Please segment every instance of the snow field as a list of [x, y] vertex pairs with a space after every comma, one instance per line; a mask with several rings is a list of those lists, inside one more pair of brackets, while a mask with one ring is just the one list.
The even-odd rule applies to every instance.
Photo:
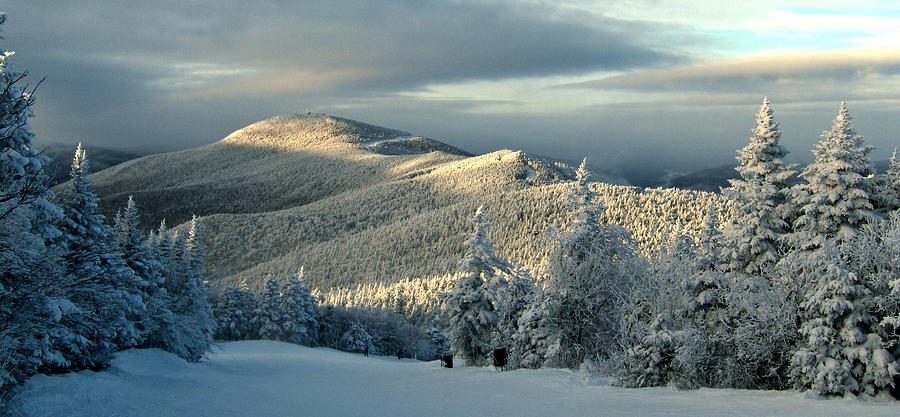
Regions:
[[900, 405], [896, 402], [863, 402], [852, 400], [819, 400], [794, 392], [705, 389], [681, 392], [670, 388], [627, 389], [610, 386], [601, 379], [591, 379], [580, 373], [561, 370], [519, 370], [499, 373], [490, 368], [440, 368], [438, 363], [373, 356], [367, 357], [320, 348], [316, 349], [272, 341], [223, 342], [207, 360], [193, 365], [158, 349], [130, 350], [118, 353], [110, 369], [102, 372], [83, 372], [54, 376], [40, 375], [30, 378], [13, 404], [15, 415], [28, 416], [358, 416], [744, 416], [900, 416]]

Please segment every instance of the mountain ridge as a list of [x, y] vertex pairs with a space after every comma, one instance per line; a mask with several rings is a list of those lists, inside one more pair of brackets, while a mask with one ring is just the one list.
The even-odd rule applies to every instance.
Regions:
[[[306, 114], [273, 117], [237, 130], [216, 143], [187, 150], [138, 158], [92, 175], [105, 214], [110, 217], [132, 194], [141, 209], [144, 227], [154, 227], [165, 217], [170, 225], [179, 225], [195, 214], [202, 218], [207, 252], [207, 275], [214, 288], [245, 281], [257, 288], [266, 276], [288, 277], [304, 266], [308, 282], [321, 293], [407, 282], [432, 288], [454, 273], [473, 211], [482, 204], [495, 226], [488, 232], [503, 257], [532, 270], [536, 280], [544, 277], [550, 246], [545, 238], [547, 232], [568, 223], [568, 188], [574, 178], [572, 167], [512, 150], [500, 150], [481, 155], [446, 152], [441, 143], [405, 132], [331, 116]], [[599, 201], [608, 207], [602, 221], [627, 228], [646, 254], [658, 249], [680, 234], [699, 234], [709, 204], [727, 213], [727, 204], [713, 194], [691, 191], [657, 190], [593, 183]], [[394, 151], [415, 140], [414, 148], [398, 153], [374, 152], [371, 148], [394, 141]], [[373, 294], [367, 302], [376, 303], [383, 294]], [[187, 225], [182, 224], [173, 230], [185, 234]], [[402, 297], [409, 297], [416, 289], [407, 289]]]

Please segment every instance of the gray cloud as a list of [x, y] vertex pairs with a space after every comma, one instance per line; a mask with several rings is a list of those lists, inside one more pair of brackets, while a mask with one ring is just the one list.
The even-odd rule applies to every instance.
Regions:
[[[689, 170], [733, 161], [734, 151], [746, 143], [761, 96], [770, 95], [785, 133], [783, 141], [797, 159], [806, 159], [820, 132], [829, 127], [840, 99], [849, 99], [858, 131], [877, 147], [878, 159], [895, 146], [900, 129], [897, 54], [838, 56], [813, 55], [698, 63], [661, 70], [650, 70], [679, 62], [678, 52], [666, 52], [659, 42], [669, 41], [672, 28], [587, 15], [574, 16], [550, 2], [384, 1], [315, 0], [282, 2], [194, 1], [115, 2], [105, 1], [54, 2], [43, 0], [10, 5], [1, 47], [17, 50], [16, 64], [48, 79], [40, 88], [33, 126], [42, 140], [75, 141], [139, 151], [173, 150], [210, 143], [247, 124], [281, 113], [320, 111], [429, 136], [478, 153], [506, 147], [577, 160], [586, 155], [598, 165], [651, 171], [666, 168]], [[425, 99], [399, 93], [421, 90], [436, 83], [574, 74], [605, 70], [633, 72], [576, 86], [588, 96], [609, 94], [605, 101], [636, 100], [563, 111], [550, 104], [541, 113], [498, 113], [504, 107], [519, 108], [513, 100]], [[648, 91], [657, 101], [640, 101]]]
[[[638, 71], [580, 83], [560, 85], [552, 88], [597, 90], [624, 93], [622, 100], [586, 107], [582, 111], [587, 114], [613, 115], [619, 119], [606, 121], [621, 133], [640, 143], [640, 151], [624, 153], [634, 166], [664, 155], [666, 160], [658, 162], [680, 170], [690, 170], [733, 161], [734, 150], [744, 146], [753, 124], [753, 114], [763, 96], [768, 96], [775, 105], [776, 116], [784, 132], [782, 143], [791, 151], [789, 158], [801, 162], [811, 161], [810, 151], [819, 140], [821, 132], [829, 128], [841, 100], [848, 100], [856, 129], [876, 148], [871, 155], [875, 159], [885, 159], [898, 143], [900, 104], [900, 48], [884, 48], [800, 53], [699, 62], [663, 69]], [[627, 131], [620, 130], [627, 123]]]
[[201, 1], [186, 2], [169, 0], [123, 5], [119, 2], [31, 3], [11, 12], [10, 20], [20, 19], [23, 24], [14, 28], [22, 49], [40, 50], [42, 55], [103, 63], [113, 68], [124, 65], [169, 81], [194, 76], [191, 66], [200, 66], [209, 78], [219, 78], [224, 82], [209, 88], [229, 87], [245, 94], [270, 85], [282, 92], [346, 88], [346, 84], [374, 89], [410, 88], [424, 83], [473, 79], [490, 79], [640, 67], [674, 59], [672, 55], [649, 47], [635, 35], [651, 29], [640, 24], [599, 17], [588, 23], [553, 17], [559, 12], [546, 6], [504, 4], [496, 2], [404, 1], [269, 1], [244, 8], [245, 2]]
[[598, 70], [622, 70], [678, 61], [676, 54], [658, 49], [649, 41], [653, 26], [596, 16], [574, 18], [559, 8], [539, 3], [387, 0], [379, 1], [328, 0], [247, 2], [166, 0], [127, 3], [99, 0], [74, 2], [27, 1], [7, 7], [4, 47], [16, 51], [18, 66], [48, 79], [39, 93], [38, 116], [32, 122], [39, 134], [57, 140], [78, 139], [133, 149], [176, 149], [207, 143], [246, 123], [271, 115], [327, 107], [343, 100], [389, 96], [394, 92], [414, 90], [433, 83], [581, 73]]
[[[782, 93], [785, 99], [792, 101], [806, 101], [833, 100], [833, 95], [822, 96], [827, 92], [852, 95], [856, 98], [873, 100], [895, 97], [898, 91], [883, 91], [885, 81], [900, 77], [900, 48], [882, 48], [878, 49], [846, 50], [772, 55], [737, 59], [699, 62], [657, 70], [637, 71], [601, 79], [557, 86], [557, 88], [588, 88], [645, 92], [698, 92], [715, 95], [727, 102], [742, 93]], [[868, 91], [867, 87], [878, 84], [878, 91]]]

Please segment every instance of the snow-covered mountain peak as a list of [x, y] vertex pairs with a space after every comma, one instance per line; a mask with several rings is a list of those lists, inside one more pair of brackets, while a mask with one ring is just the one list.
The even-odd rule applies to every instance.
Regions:
[[257, 122], [235, 131], [218, 143], [233, 145], [238, 144], [285, 149], [289, 150], [338, 144], [355, 143], [411, 135], [407, 132], [385, 128], [348, 119], [320, 114], [307, 113], [277, 116]]
[[314, 149], [318, 150], [357, 149], [361, 148], [372, 153], [387, 155], [415, 155], [438, 151], [463, 156], [472, 156], [468, 152], [435, 140], [400, 130], [386, 128], [349, 119], [312, 113], [277, 116], [254, 123], [232, 133], [218, 143], [222, 145], [238, 145], [269, 148], [292, 151]]

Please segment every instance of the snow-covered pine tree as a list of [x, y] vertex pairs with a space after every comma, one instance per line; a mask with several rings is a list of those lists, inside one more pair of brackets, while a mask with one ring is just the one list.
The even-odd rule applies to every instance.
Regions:
[[737, 160], [741, 163], [736, 169], [740, 175], [740, 179], [730, 180], [730, 187], [723, 189], [723, 195], [734, 202], [736, 209], [734, 215], [724, 226], [721, 238], [723, 255], [721, 265], [726, 272], [735, 271], [757, 277], [780, 259], [779, 249], [780, 241], [789, 230], [787, 219], [787, 182], [795, 173], [790, 166], [786, 166], [782, 160], [788, 153], [779, 143], [781, 133], [774, 119], [774, 113], [768, 98], [764, 98], [756, 118], [757, 125], [748, 145], [738, 151]]
[[868, 155], [872, 148], [864, 144], [862, 136], [857, 136], [851, 125], [851, 118], [847, 110], [846, 103], [842, 102], [831, 130], [822, 133], [823, 140], [817, 144], [814, 151], [815, 161], [802, 169], [801, 176], [807, 182], [796, 185], [791, 191], [793, 202], [799, 213], [793, 224], [792, 244], [805, 252], [821, 249], [825, 239], [832, 238], [841, 241], [851, 239], [857, 234], [861, 226], [878, 217], [873, 208], [873, 186], [871, 178], [873, 172]]
[[173, 263], [176, 258], [174, 252], [174, 245], [168, 227], [166, 220], [162, 219], [155, 232], [151, 232], [148, 237], [148, 246], [154, 250], [159, 261], [162, 266], [161, 272], [165, 275], [165, 285], [167, 289], [175, 282], [176, 267]]
[[319, 315], [318, 308], [318, 302], [304, 282], [304, 270], [302, 266], [296, 275], [288, 279], [282, 291], [280, 305], [282, 322], [281, 327], [284, 332], [282, 341], [310, 346], [315, 345], [318, 338], [318, 319]]
[[432, 327], [424, 331], [430, 346], [431, 355], [432, 359], [436, 359], [443, 355], [449, 353], [450, 345], [446, 336], [438, 328]]
[[[65, 292], [61, 294], [79, 310], [78, 314], [71, 315], [60, 323], [66, 328], [54, 333], [54, 343], [61, 352], [65, 352], [70, 367], [80, 368], [104, 366], [114, 351], [139, 344], [143, 337], [141, 330], [135, 324], [147, 321], [142, 295], [146, 283], [138, 277], [123, 259], [116, 246], [111, 228], [104, 223], [104, 216], [99, 213], [99, 200], [93, 190], [93, 185], [88, 175], [88, 164], [85, 152], [79, 143], [76, 150], [71, 169], [70, 193], [63, 203], [64, 219], [60, 225], [65, 287]], [[90, 342], [86, 349], [80, 342], [72, 344], [76, 340], [86, 340]]]
[[865, 231], [866, 237], [856, 251], [856, 260], [868, 259], [872, 261], [868, 265], [860, 263], [856, 268], [866, 268], [865, 275], [876, 275], [870, 279], [875, 282], [871, 285], [878, 293], [873, 296], [873, 309], [882, 316], [882, 325], [886, 327], [894, 354], [900, 361], [900, 211], [894, 210], [884, 221], [873, 226]]
[[[878, 252], [876, 265], [881, 265], [888, 273], [889, 279], [884, 279], [888, 285], [889, 291], [884, 291], [875, 297], [874, 303], [882, 314], [880, 325], [884, 330], [886, 346], [893, 354], [896, 362], [900, 362], [900, 211], [895, 211], [890, 214], [885, 227], [871, 230], [875, 233], [882, 232], [882, 238], [877, 240], [878, 244], [884, 248]], [[900, 378], [895, 377], [894, 396], [900, 398]]]
[[850, 271], [827, 239], [823, 243], [822, 250], [807, 257], [808, 269], [820, 271], [819, 279], [801, 306], [807, 313], [808, 319], [801, 325], [800, 332], [805, 339], [800, 348], [794, 355], [791, 374], [797, 388], [812, 390], [827, 396], [834, 395], [863, 394], [872, 396], [884, 393], [894, 385], [893, 379], [900, 371], [891, 353], [884, 349], [884, 342], [875, 330], [875, 319], [859, 306], [859, 301], [868, 296], [867, 291], [858, 281], [856, 274]]
[[[723, 272], [721, 257], [722, 235], [718, 230], [717, 214], [714, 207], [710, 206], [704, 229], [687, 255], [691, 271], [682, 285], [683, 291], [678, 298], [684, 300], [683, 306], [678, 306], [676, 315], [679, 331], [677, 356], [673, 365], [677, 370], [672, 381], [679, 387], [686, 388], [702, 386], [736, 388], [779, 389], [786, 387], [784, 375], [796, 335], [795, 310], [786, 302], [780, 289], [770, 285], [768, 267], [759, 269], [751, 275], [746, 269]], [[672, 349], [669, 345], [659, 349]]]
[[[656, 254], [650, 260], [645, 273], [635, 277], [629, 297], [623, 301], [621, 322], [617, 344], [619, 349], [611, 365], [618, 368], [616, 374], [620, 385], [633, 387], [674, 383], [680, 388], [695, 388], [706, 383], [705, 375], [710, 368], [707, 345], [709, 341], [706, 333], [693, 328], [693, 309], [689, 307], [697, 294], [686, 290], [688, 283], [695, 279], [695, 252], [698, 248], [690, 238], [683, 237], [676, 240], [675, 244]], [[654, 352], [667, 355], [677, 352], [676, 357], [656, 358], [647, 355]]]
[[346, 332], [341, 335], [340, 346], [341, 350], [360, 353], [366, 351], [368, 346], [370, 353], [377, 354], [375, 351], [372, 338], [369, 332], [364, 325], [358, 322], [352, 322]]
[[172, 300], [165, 288], [165, 277], [162, 264], [153, 250], [147, 246], [147, 238], [140, 229], [140, 213], [135, 201], [130, 195], [125, 210], [117, 216], [114, 228], [116, 235], [116, 243], [126, 263], [142, 280], [141, 295], [147, 311], [144, 322], [138, 323], [143, 334], [143, 339], [138, 347], [153, 347], [162, 348], [163, 335], [167, 333], [174, 320], [170, 307]]
[[246, 281], [242, 281], [240, 287], [227, 286], [221, 291], [213, 311], [217, 323], [216, 328], [215, 339], [228, 341], [237, 340], [248, 340], [253, 338], [255, 333], [252, 329], [251, 322], [256, 305], [254, 296], [247, 287]]
[[319, 327], [318, 332], [319, 338], [317, 342], [318, 346], [323, 346], [337, 348], [342, 334], [337, 318], [337, 313], [342, 307], [338, 307], [323, 303], [320, 307]]
[[600, 225], [600, 215], [606, 208], [594, 200], [595, 193], [590, 189], [588, 172], [585, 159], [576, 172], [577, 179], [571, 194], [572, 214], [569, 226], [555, 235], [554, 249], [549, 258], [549, 279], [546, 286], [544, 303], [547, 309], [548, 325], [554, 333], [555, 342], [547, 353], [548, 364], [557, 367], [577, 368], [587, 359], [605, 359], [612, 351], [616, 339], [621, 314], [619, 310], [623, 299], [628, 297], [630, 281], [638, 271], [640, 262], [629, 234], [622, 227]]
[[708, 209], [707, 216], [704, 223], [704, 229], [694, 245], [690, 248], [688, 253], [682, 253], [683, 258], [690, 263], [693, 272], [689, 281], [684, 284], [687, 302], [684, 316], [690, 321], [698, 321], [707, 322], [706, 316], [709, 311], [724, 307], [725, 303], [724, 275], [720, 272], [722, 253], [722, 242], [723, 234], [719, 229], [718, 215], [715, 206], [711, 204]]
[[459, 266], [461, 276], [456, 281], [454, 287], [450, 292], [443, 295], [443, 300], [445, 307], [444, 323], [451, 346], [454, 351], [465, 358], [469, 366], [485, 364], [493, 347], [492, 338], [498, 329], [499, 318], [490, 294], [487, 292], [486, 283], [497, 276], [498, 272], [512, 274], [513, 266], [495, 255], [495, 248], [486, 234], [490, 224], [486, 218], [483, 207], [478, 207], [473, 219], [475, 229], [468, 235], [465, 243], [466, 253]]
[[181, 264], [183, 264], [184, 277], [181, 281], [182, 289], [174, 294], [175, 305], [184, 307], [183, 311], [176, 311], [176, 319], [181, 320], [185, 329], [189, 329], [189, 339], [185, 339], [185, 359], [191, 361], [200, 360], [211, 348], [213, 335], [215, 331], [215, 324], [209, 299], [209, 289], [203, 274], [205, 263], [205, 252], [202, 239], [202, 224], [195, 214], [190, 221], [187, 237], [181, 247]]
[[681, 333], [674, 330], [674, 325], [671, 317], [660, 313], [654, 318], [649, 327], [647, 334], [643, 335], [638, 344], [627, 351], [625, 356], [626, 362], [623, 366], [625, 374], [621, 376], [622, 385], [629, 387], [640, 387], [667, 386], [676, 371], [673, 366], [675, 359]]
[[538, 288], [532, 291], [525, 309], [517, 320], [518, 330], [515, 336], [519, 353], [518, 366], [529, 368], [539, 368], [543, 366], [549, 350], [556, 348], [558, 341], [555, 329], [551, 324], [550, 309], [545, 293]]
[[[0, 50], [0, 408], [10, 392], [8, 388], [36, 372], [39, 367], [46, 365], [63, 366], [63, 358], [51, 349], [46, 336], [63, 317], [75, 311], [66, 307], [72, 304], [53, 294], [61, 283], [57, 251], [48, 243], [60, 237], [55, 223], [62, 215], [61, 210], [51, 203], [52, 194], [45, 186], [47, 179], [42, 167], [50, 160], [35, 147], [35, 137], [28, 122], [32, 114], [33, 92], [22, 86], [26, 73], [14, 71], [10, 59], [14, 52]], [[5, 20], [5, 14], [0, 13], [0, 27]]]
[[184, 290], [191, 265], [191, 261], [187, 252], [187, 240], [181, 232], [173, 229], [170, 233], [170, 240], [172, 245], [171, 252], [170, 267], [176, 279], [172, 279], [173, 291], [173, 301], [177, 304], [182, 301], [188, 301], [185, 299], [179, 299], [178, 293]]
[[171, 352], [188, 361], [198, 361], [210, 350], [215, 329], [215, 323], [209, 303], [208, 289], [202, 275], [203, 259], [199, 224], [193, 221], [189, 229], [188, 240], [176, 234], [172, 237], [163, 219], [156, 235], [151, 235], [151, 240], [165, 276], [165, 289], [171, 300], [170, 310], [173, 314], [173, 322], [160, 341], [161, 348]]
[[[860, 284], [868, 290], [869, 296], [857, 301], [855, 306], [869, 313], [880, 326], [879, 334], [882, 338], [886, 349], [893, 354], [895, 360], [900, 361], [900, 211], [894, 210], [885, 219], [866, 224], [856, 238], [838, 246], [841, 255], [850, 271], [856, 274]], [[894, 395], [900, 398], [900, 375], [895, 380]]]
[[195, 278], [199, 278], [199, 281], [204, 281], [203, 276], [203, 271], [205, 267], [205, 251], [202, 240], [202, 224], [198, 216], [193, 215], [189, 224], [188, 235], [184, 245], [184, 254], [189, 273]]
[[168, 308], [172, 315], [172, 324], [159, 333], [157, 342], [160, 349], [175, 353], [178, 349], [178, 339], [177, 335], [179, 331], [176, 327], [177, 320], [176, 315], [180, 307], [176, 305], [177, 294], [180, 290], [182, 277], [175, 248], [175, 244], [168, 228], [166, 220], [162, 219], [155, 231], [151, 231], [148, 237], [148, 245], [159, 266], [159, 272], [162, 276], [163, 280], [162, 288], [166, 293], [168, 300]]
[[[719, 230], [718, 213], [712, 203], [708, 208], [703, 231], [687, 249], [676, 248], [665, 261], [657, 260], [658, 266], [665, 269], [655, 271], [656, 275], [662, 274], [669, 275], [668, 269], [675, 272], [671, 278], [659, 282], [678, 285], [675, 296], [682, 304], [676, 305], [674, 314], [669, 318], [667, 311], [657, 312], [657, 319], [665, 318], [663, 327], [653, 321], [646, 331], [648, 335], [633, 349], [639, 360], [640, 353], [652, 351], [669, 352], [675, 348], [680, 350], [676, 363], [660, 362], [667, 364], [665, 369], [632, 370], [632, 375], [628, 380], [633, 384], [660, 383], [662, 376], [668, 375], [681, 388], [693, 388], [704, 386], [721, 386], [723, 365], [734, 352], [728, 344], [733, 337], [735, 312], [728, 305], [729, 292], [743, 286], [729, 285], [721, 269], [723, 263], [722, 248], [723, 233]], [[666, 336], [656, 337], [656, 332], [673, 330], [676, 323], [680, 331], [677, 340]], [[674, 266], [668, 263], [685, 263], [690, 273], [685, 274], [681, 266]], [[671, 366], [678, 367], [678, 375], [671, 375]], [[650, 342], [664, 343], [650, 349]], [[670, 341], [677, 341], [679, 346], [672, 346]]]
[[875, 209], [884, 216], [893, 211], [900, 209], [900, 158], [898, 160], [897, 149], [895, 148], [889, 161], [889, 166], [886, 172], [876, 176], [875, 181], [875, 193], [874, 197], [875, 203]]
[[284, 321], [281, 314], [281, 285], [278, 279], [274, 276], [270, 276], [266, 279], [264, 291], [258, 296], [256, 309], [254, 310], [252, 322], [257, 334], [263, 339], [274, 340], [282, 340], [284, 336], [284, 331], [280, 324]]
[[532, 299], [534, 291], [533, 281], [525, 270], [516, 270], [514, 275], [509, 276], [501, 275], [496, 275], [485, 283], [484, 288], [490, 299], [497, 316], [497, 326], [492, 335], [491, 345], [495, 348], [507, 348], [508, 368], [517, 368], [524, 353], [518, 337], [519, 327], [518, 320], [527, 309]]

